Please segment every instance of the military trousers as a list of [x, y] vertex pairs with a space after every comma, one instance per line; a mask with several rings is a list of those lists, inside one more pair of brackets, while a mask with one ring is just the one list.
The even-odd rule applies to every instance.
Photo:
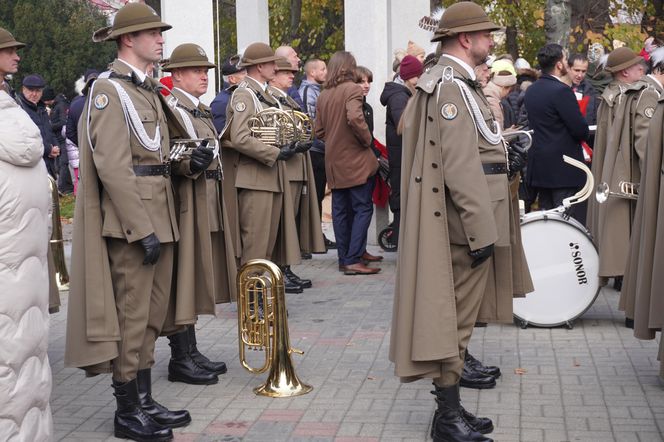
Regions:
[[161, 331], [167, 314], [172, 281], [174, 250], [174, 243], [162, 243], [159, 258], [155, 265], [143, 265], [144, 251], [139, 242], [129, 243], [123, 239], [107, 238], [107, 244], [113, 289], [114, 291], [120, 331], [119, 356], [112, 361], [113, 371], [113, 379], [119, 382], [126, 382], [135, 379], [138, 370], [152, 367], [154, 363], [154, 354], [155, 342]]
[[492, 257], [475, 268], [470, 268], [473, 260], [468, 254], [470, 248], [466, 245], [457, 245], [451, 244], [451, 253], [456, 304], [457, 333], [459, 353], [458, 357], [446, 359], [442, 364], [441, 377], [434, 380], [437, 386], [446, 387], [454, 385], [459, 383], [464, 363], [465, 353], [479, 312], [488, 278]]
[[241, 265], [252, 259], [271, 259], [276, 243], [283, 202], [283, 193], [253, 190], [249, 189], [238, 189], [238, 206], [241, 243]]

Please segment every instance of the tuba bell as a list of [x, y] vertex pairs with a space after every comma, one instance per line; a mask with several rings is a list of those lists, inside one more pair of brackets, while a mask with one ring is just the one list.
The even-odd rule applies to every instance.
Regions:
[[60, 214], [59, 197], [56, 181], [48, 174], [49, 182], [49, 189], [51, 193], [51, 197], [52, 209], [51, 213], [52, 231], [49, 243], [54, 262], [56, 274], [56, 281], [59, 287], [65, 287], [69, 282], [69, 277], [65, 259], [64, 244]]
[[[311, 391], [313, 387], [300, 381], [294, 369], [291, 358], [291, 353], [304, 354], [301, 350], [293, 349], [290, 344], [285, 302], [284, 279], [281, 270], [272, 262], [260, 259], [248, 261], [240, 270], [237, 277], [238, 293], [238, 307], [239, 359], [242, 366], [252, 373], [257, 374], [270, 370], [266, 383], [253, 389], [257, 395], [272, 397], [289, 397], [302, 395]], [[263, 362], [259, 367], [252, 367], [247, 360], [247, 349], [265, 352]]]
[[595, 194], [596, 201], [601, 204], [607, 201], [611, 197], [632, 200], [637, 200], [639, 191], [639, 183], [635, 183], [626, 181], [621, 181], [618, 185], [618, 191], [611, 191], [608, 183], [604, 182], [598, 185]]

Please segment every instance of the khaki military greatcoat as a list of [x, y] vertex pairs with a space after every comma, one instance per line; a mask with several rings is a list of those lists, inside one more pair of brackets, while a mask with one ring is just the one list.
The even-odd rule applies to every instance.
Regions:
[[[613, 82], [603, 92], [598, 112], [598, 121], [592, 168], [595, 184], [608, 183], [611, 191], [617, 191], [621, 181], [639, 183], [645, 155], [648, 129], [658, 98], [656, 90], [643, 80], [632, 84]], [[624, 274], [626, 265], [635, 207], [635, 201], [612, 197], [600, 205], [594, 198], [589, 201], [588, 210], [588, 224], [599, 251], [600, 259], [599, 277], [605, 278]]]
[[[405, 382], [423, 377], [437, 378], [443, 375], [446, 362], [460, 360], [460, 331], [457, 324], [457, 296], [453, 271], [454, 249], [477, 249], [496, 243], [499, 238], [492, 202], [494, 198], [483, 172], [474, 121], [466, 110], [459, 88], [449, 80], [439, 84], [445, 66], [454, 66], [454, 76], [467, 76], [455, 63], [441, 58], [441, 62], [420, 78], [415, 95], [410, 100], [402, 117], [404, 123], [401, 192], [401, 247], [398, 256], [390, 347], [390, 360], [394, 362], [396, 374]], [[487, 274], [485, 270], [477, 284], [474, 310], [478, 310]], [[505, 178], [505, 193], [495, 193], [505, 199], [507, 184]], [[472, 272], [467, 278], [474, 278]]]
[[[106, 238], [117, 238], [132, 244], [153, 233], [164, 243], [173, 243], [179, 239], [171, 179], [165, 175], [135, 176], [133, 166], [161, 164], [169, 155], [169, 132], [177, 133], [178, 125], [169, 125], [160, 94], [153, 91], [162, 85], [148, 77], [143, 87], [137, 87], [125, 79], [115, 79], [121, 84], [132, 102], [149, 137], [160, 131], [159, 148], [153, 152], [142, 146], [133, 131], [129, 130], [121, 106], [118, 93], [108, 79], [100, 78], [93, 85], [79, 123], [79, 138], [81, 178], [76, 202], [65, 356], [65, 366], [84, 368], [92, 373], [106, 372], [110, 370], [110, 361], [118, 356], [120, 333]], [[110, 72], [129, 79], [133, 73], [125, 63], [117, 60], [110, 66]]]
[[[236, 297], [236, 275], [237, 269], [227, 210], [223, 201], [220, 158], [217, 154], [206, 171], [195, 174], [190, 173], [188, 160], [180, 162], [177, 168], [182, 175], [174, 176], [180, 234], [180, 238], [176, 250], [176, 267], [174, 307], [174, 324], [179, 325], [195, 323], [197, 314], [215, 314], [214, 303], [227, 303]], [[201, 103], [196, 106], [181, 90], [174, 88], [168, 103], [183, 127], [188, 130], [190, 138], [217, 140], [217, 135], [209, 108]]]
[[[282, 210], [282, 215], [276, 249], [273, 255], [275, 262], [285, 265], [300, 263], [301, 252], [325, 253], [325, 248], [321, 226], [320, 213], [318, 209], [316, 192], [312, 165], [309, 152], [297, 154], [292, 158], [284, 162], [283, 171], [285, 175], [284, 181], [291, 184], [284, 187], [284, 200]], [[270, 92], [278, 101], [282, 109], [286, 111], [300, 111], [299, 105], [289, 96], [278, 88], [270, 87]], [[294, 234], [298, 240], [292, 239]]]

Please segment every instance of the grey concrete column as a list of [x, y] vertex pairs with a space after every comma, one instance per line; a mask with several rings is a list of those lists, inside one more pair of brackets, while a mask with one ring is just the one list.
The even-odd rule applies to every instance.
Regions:
[[238, 47], [238, 52], [242, 52], [248, 45], [254, 42], [259, 42], [270, 43], [269, 34], [269, 19], [268, 0], [240, 0], [236, 2], [237, 43]]
[[[164, 52], [164, 57], [169, 57], [174, 48], [183, 43], [194, 43], [202, 47], [206, 53], [209, 60], [214, 61], [213, 2], [208, 0], [170, 1], [161, 0], [161, 14], [163, 21], [174, 27], [163, 34], [165, 39]], [[215, 76], [210, 70], [208, 92], [200, 98], [205, 104], [209, 104], [214, 97], [215, 87]]]

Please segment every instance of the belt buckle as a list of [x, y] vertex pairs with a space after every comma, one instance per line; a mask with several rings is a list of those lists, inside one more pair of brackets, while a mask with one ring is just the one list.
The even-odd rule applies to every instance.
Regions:
[[171, 175], [171, 164], [170, 160], [165, 162], [161, 165], [161, 168], [163, 168], [163, 174], [162, 174], [165, 178], [169, 178]]

